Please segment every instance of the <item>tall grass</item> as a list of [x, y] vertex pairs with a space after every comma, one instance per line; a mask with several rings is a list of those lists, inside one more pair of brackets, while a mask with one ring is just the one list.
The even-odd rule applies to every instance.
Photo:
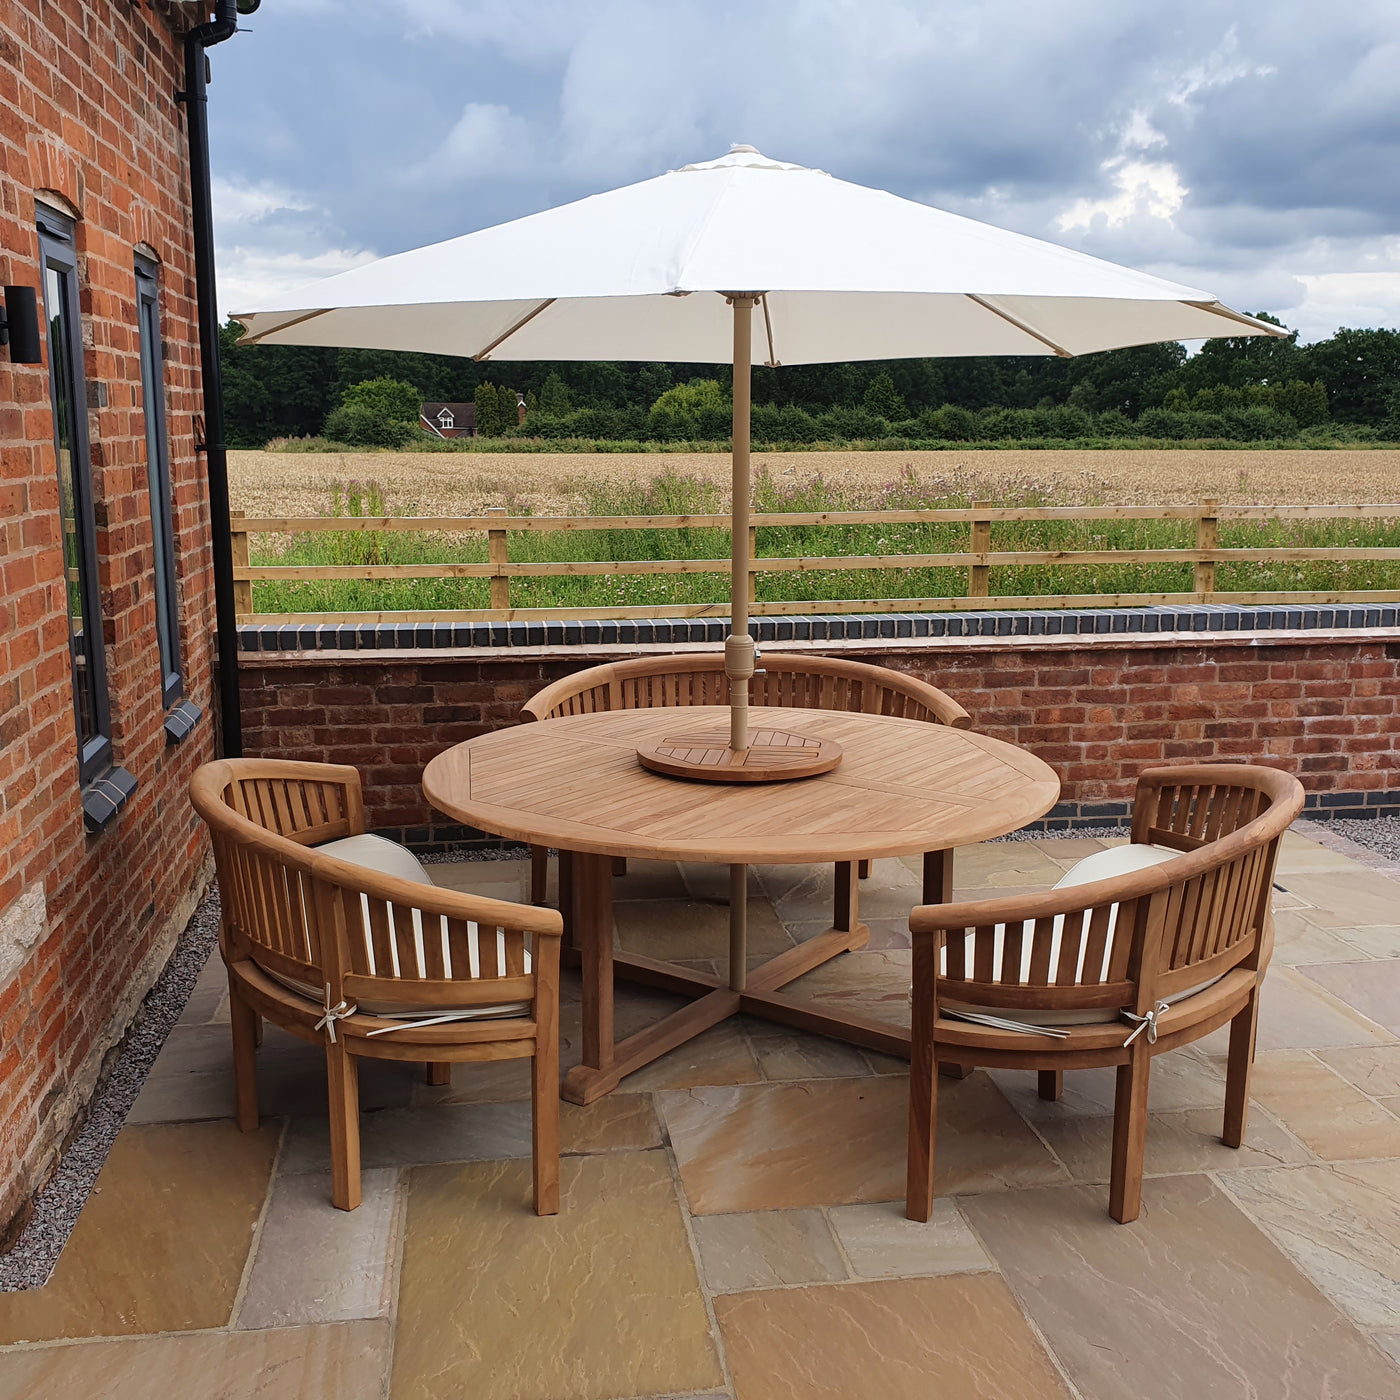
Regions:
[[[447, 610], [489, 607], [487, 579], [390, 580], [269, 581], [254, 583], [254, 610], [264, 613]], [[487, 545], [484, 534], [328, 531], [255, 541], [252, 563], [287, 565], [410, 564], [486, 561]], [[511, 532], [508, 552], [512, 562], [726, 559], [731, 545], [727, 529]], [[611, 575], [511, 579], [511, 600], [514, 607], [612, 607], [723, 602], [728, 596], [728, 573], [697, 575]], [[773, 558], [956, 553], [968, 550], [967, 524], [935, 523], [763, 527], [757, 530], [757, 556]], [[994, 596], [1190, 592], [1191, 564], [1136, 562], [1126, 552], [1121, 563], [994, 566], [989, 576]], [[852, 491], [818, 477], [787, 485], [760, 468], [755, 477], [754, 509], [766, 513], [969, 508], [974, 502], [953, 483], [920, 483], [909, 472], [875, 491]], [[759, 601], [865, 599], [964, 596], [968, 573], [962, 568], [895, 568], [758, 575]], [[1131, 550], [1193, 547], [1192, 521], [1110, 520], [999, 522], [992, 525], [992, 550]], [[1400, 589], [1400, 563], [1332, 560], [1301, 563], [1234, 563], [1217, 565], [1216, 586], [1221, 591]], [[639, 484], [597, 482], [585, 488], [586, 515], [722, 514], [728, 509], [724, 492], [712, 482], [669, 470]], [[1219, 547], [1400, 547], [1400, 521], [1222, 521]], [[395, 514], [375, 482], [335, 486], [327, 516], [359, 517]], [[1009, 509], [1057, 504], [1029, 485], [1010, 488], [991, 504]], [[510, 514], [529, 515], [528, 507], [508, 500]]]

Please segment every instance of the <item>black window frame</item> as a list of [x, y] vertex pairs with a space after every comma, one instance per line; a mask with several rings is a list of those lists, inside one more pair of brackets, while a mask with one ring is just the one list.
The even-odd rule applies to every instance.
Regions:
[[[80, 785], [88, 785], [107, 773], [113, 766], [111, 711], [106, 665], [104, 620], [101, 608], [92, 478], [92, 459], [87, 417], [87, 395], [74, 220], [43, 206], [37, 206], [44, 326], [56, 462], [60, 480], [60, 546], [64, 560], [63, 580], [69, 625], [69, 646]], [[70, 440], [68, 474], [74, 510], [78, 594], [80, 598], [85, 674], [80, 666], [74, 643], [67, 542], [63, 535], [63, 461], [61, 415], [66, 412]], [[53, 322], [61, 316], [63, 340], [60, 354], [55, 354]], [[84, 732], [85, 686], [94, 732], [86, 738]], [[51, 272], [58, 281], [58, 305], [52, 305]]]
[[162, 705], [168, 710], [184, 693], [178, 595], [176, 588], [175, 552], [168, 437], [166, 427], [159, 291], [159, 266], [155, 260], [138, 252], [134, 256], [134, 265], [148, 492], [150, 500], [153, 546], [153, 575]]

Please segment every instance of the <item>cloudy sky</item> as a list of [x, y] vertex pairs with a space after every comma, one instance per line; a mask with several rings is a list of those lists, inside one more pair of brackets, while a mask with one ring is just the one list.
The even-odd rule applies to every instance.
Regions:
[[266, 0], [235, 40], [212, 52], [211, 119], [222, 309], [254, 310], [263, 296], [386, 254], [453, 236], [723, 153], [733, 142], [1210, 290], [1238, 309], [1271, 311], [1311, 340], [1343, 326], [1400, 326], [1400, 5], [1393, 0], [723, 0]]

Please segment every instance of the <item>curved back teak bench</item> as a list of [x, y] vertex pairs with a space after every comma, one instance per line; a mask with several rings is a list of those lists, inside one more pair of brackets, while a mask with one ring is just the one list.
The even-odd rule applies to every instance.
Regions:
[[237, 758], [204, 764], [191, 779], [191, 800], [211, 832], [223, 909], [220, 948], [228, 969], [238, 1124], [246, 1132], [258, 1125], [255, 1054], [260, 1016], [325, 1049], [329, 1081], [333, 1202], [346, 1211], [359, 1205], [358, 1060], [366, 1058], [427, 1062], [433, 1082], [442, 1082], [451, 1062], [533, 1058], [534, 1204], [539, 1215], [558, 1211], [558, 977], [560, 917], [555, 911], [478, 897], [379, 872], [313, 849], [320, 843], [365, 833], [359, 774], [349, 766]]
[[1181, 855], [1132, 873], [1039, 894], [915, 908], [911, 917], [913, 971], [907, 1215], [926, 1222], [932, 1209], [938, 1061], [1039, 1070], [1042, 1096], [1057, 1097], [1062, 1070], [1111, 1065], [1117, 1068], [1109, 1213], [1120, 1223], [1136, 1219], [1140, 1209], [1151, 1058], [1231, 1023], [1222, 1140], [1238, 1148], [1244, 1134], [1261, 982], [1272, 948], [1270, 897], [1280, 838], [1303, 807], [1304, 790], [1292, 775], [1259, 766], [1209, 764], [1153, 769], [1140, 776], [1135, 795], [1131, 841], [1182, 851]]
[[[965, 730], [971, 727], [971, 715], [948, 695], [923, 681], [882, 667], [841, 659], [770, 652], [762, 657], [761, 669], [749, 682], [749, 704], [880, 714], [926, 721]], [[535, 721], [595, 712], [645, 708], [728, 705], [729, 694], [723, 653], [698, 653], [649, 656], [585, 669], [545, 687], [523, 706], [522, 719]], [[546, 851], [532, 847], [532, 899], [539, 904], [545, 899]], [[940, 851], [934, 884], [947, 897], [951, 889], [951, 864]], [[861, 861], [859, 875], [868, 875], [868, 862]]]

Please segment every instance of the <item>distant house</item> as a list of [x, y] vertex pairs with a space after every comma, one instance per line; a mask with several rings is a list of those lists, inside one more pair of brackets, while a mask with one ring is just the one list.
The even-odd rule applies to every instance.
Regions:
[[423, 403], [420, 412], [420, 422], [426, 429], [443, 438], [451, 438], [476, 435], [475, 403]]

